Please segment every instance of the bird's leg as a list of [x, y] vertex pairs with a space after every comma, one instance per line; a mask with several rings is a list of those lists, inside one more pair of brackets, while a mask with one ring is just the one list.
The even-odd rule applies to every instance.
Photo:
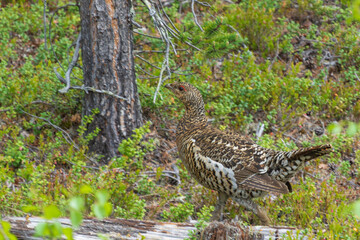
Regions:
[[218, 200], [215, 206], [215, 210], [212, 212], [212, 216], [211, 221], [219, 220], [220, 221], [222, 220], [222, 216], [223, 210], [227, 200], [230, 197], [226, 194], [221, 192], [218, 192]]
[[252, 211], [254, 214], [258, 216], [261, 221], [265, 226], [269, 226], [270, 224], [270, 220], [267, 215], [266, 211], [260, 208], [256, 203], [249, 199], [245, 199], [237, 198], [238, 199], [234, 199], [239, 205], [243, 206], [248, 210]]

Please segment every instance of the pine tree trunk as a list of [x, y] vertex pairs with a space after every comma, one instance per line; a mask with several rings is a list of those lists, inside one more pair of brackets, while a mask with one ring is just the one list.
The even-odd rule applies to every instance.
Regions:
[[142, 115], [140, 102], [138, 97], [134, 67], [133, 48], [132, 19], [130, 14], [131, 4], [131, 0], [80, 0], [80, 6], [82, 45], [82, 56], [84, 76], [84, 85], [87, 87], [92, 87], [96, 89], [110, 91], [129, 100], [124, 100], [102, 93], [89, 92], [85, 94], [83, 109], [84, 115], [90, 115], [92, 110], [96, 108], [101, 112], [95, 116], [93, 121], [88, 128], [88, 132], [93, 132], [97, 127], [101, 129], [100, 133], [96, 137], [89, 145], [89, 150], [98, 154], [104, 155], [106, 161], [118, 154], [118, 147], [120, 142], [131, 135], [133, 130], [142, 125]]

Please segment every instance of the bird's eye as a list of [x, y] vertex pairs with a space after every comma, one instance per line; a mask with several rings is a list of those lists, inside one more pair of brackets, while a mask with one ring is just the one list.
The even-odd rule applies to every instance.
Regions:
[[185, 89], [185, 87], [181, 85], [181, 87], [180, 85], [178, 89], [181, 91], [184, 91]]

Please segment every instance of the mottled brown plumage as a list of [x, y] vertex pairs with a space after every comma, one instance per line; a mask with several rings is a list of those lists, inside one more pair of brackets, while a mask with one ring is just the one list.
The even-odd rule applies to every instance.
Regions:
[[261, 209], [251, 199], [263, 196], [266, 192], [281, 193], [287, 193], [291, 190], [291, 186], [288, 182], [302, 166], [303, 168], [305, 162], [328, 153], [331, 151], [331, 145], [323, 145], [295, 150], [288, 152], [282, 152], [264, 148], [256, 144], [250, 139], [237, 134], [223, 132], [213, 127], [209, 124], [205, 115], [204, 104], [202, 97], [199, 91], [190, 84], [176, 82], [166, 85], [185, 106], [186, 110], [185, 114], [178, 124], [176, 135], [176, 141], [180, 157], [189, 172], [199, 183], [208, 188], [218, 191], [219, 197], [213, 216], [214, 220], [220, 218], [225, 204], [229, 197], [233, 198], [236, 202], [255, 213], [262, 221], [266, 225], [270, 224], [266, 212]]

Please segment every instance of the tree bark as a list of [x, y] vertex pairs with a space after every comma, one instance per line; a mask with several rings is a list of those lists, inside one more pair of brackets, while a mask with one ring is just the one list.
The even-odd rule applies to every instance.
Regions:
[[142, 125], [142, 115], [140, 102], [138, 96], [134, 66], [133, 49], [132, 18], [130, 12], [132, 5], [131, 0], [80, 0], [80, 6], [82, 45], [82, 56], [84, 76], [84, 86], [109, 91], [128, 100], [124, 100], [105, 94], [90, 92], [86, 93], [84, 98], [83, 115], [90, 115], [92, 110], [96, 108], [101, 112], [95, 116], [93, 121], [88, 127], [88, 133], [93, 132], [97, 127], [100, 128], [100, 132], [89, 144], [89, 151], [105, 156], [105, 162], [118, 154], [118, 147], [120, 142], [131, 135], [133, 130]]

